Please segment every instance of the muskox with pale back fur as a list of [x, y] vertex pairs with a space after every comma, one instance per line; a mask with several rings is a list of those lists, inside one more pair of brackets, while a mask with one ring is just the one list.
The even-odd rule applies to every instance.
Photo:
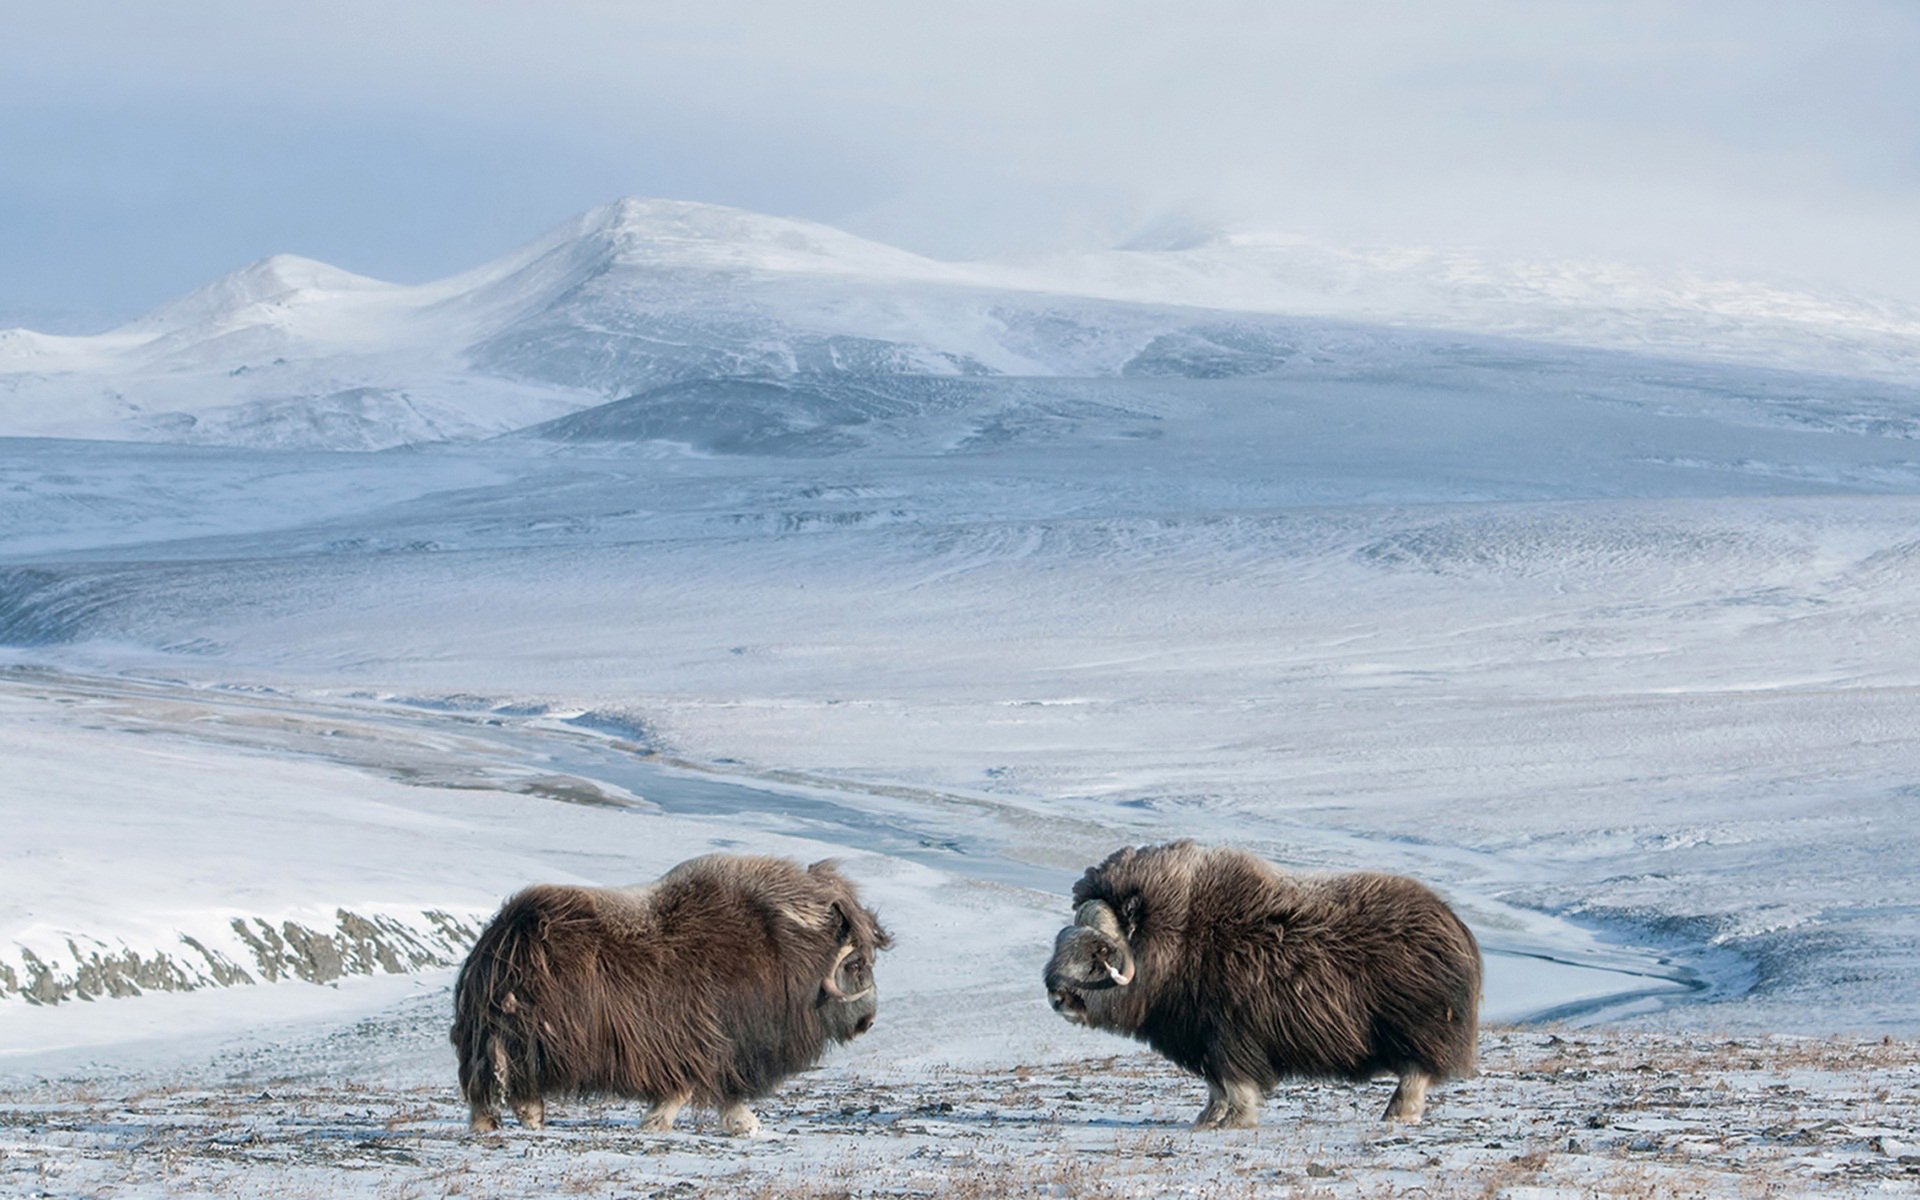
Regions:
[[872, 958], [891, 938], [830, 861], [804, 868], [785, 859], [715, 854], [684, 862], [650, 885], [622, 889], [537, 885], [510, 898], [478, 939], [457, 979], [453, 1036], [461, 1084], [477, 1132], [497, 1129], [502, 1101], [531, 1129], [544, 1124], [544, 1097], [558, 1093], [605, 1094], [650, 1102], [643, 1128], [664, 1132], [687, 1103], [717, 1108], [725, 1131], [750, 1136], [759, 1126], [746, 1102], [770, 1093], [784, 1078], [815, 1063], [830, 1042], [845, 1042], [869, 1029], [877, 1013]]
[[1181, 843], [1117, 850], [1074, 886], [1075, 922], [1060, 933], [1045, 978], [1051, 1005], [1070, 1020], [1138, 1038], [1208, 1083], [1209, 1099], [1194, 1127], [1253, 1127], [1261, 1099], [1284, 1077], [1332, 1077], [1363, 1081], [1384, 1073], [1400, 1079], [1385, 1114], [1388, 1119], [1419, 1121], [1429, 1083], [1473, 1072], [1482, 963], [1476, 938], [1440, 898], [1414, 880], [1383, 874], [1296, 876], [1242, 851]]

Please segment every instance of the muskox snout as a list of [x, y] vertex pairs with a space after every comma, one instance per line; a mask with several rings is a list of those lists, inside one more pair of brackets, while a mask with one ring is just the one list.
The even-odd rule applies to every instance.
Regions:
[[1077, 1023], [1084, 1023], [1086, 1016], [1086, 1001], [1084, 997], [1071, 989], [1063, 988], [1054, 988], [1049, 991], [1048, 997], [1050, 1005], [1054, 1011], [1066, 1019]]
[[877, 1017], [877, 1001], [871, 996], [852, 1002], [829, 1002], [818, 1010], [823, 1029], [833, 1041], [847, 1042], [868, 1032], [873, 1026]]

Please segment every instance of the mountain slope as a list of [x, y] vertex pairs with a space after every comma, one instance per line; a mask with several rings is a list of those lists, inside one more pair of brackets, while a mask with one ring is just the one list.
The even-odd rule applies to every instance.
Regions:
[[217, 280], [121, 328], [91, 338], [0, 331], [0, 434], [358, 449], [489, 436], [659, 389], [733, 379], [866, 384], [895, 377], [1223, 378], [1271, 374], [1293, 361], [1342, 362], [1361, 370], [1386, 346], [1434, 340], [1404, 326], [1465, 330], [1556, 343], [1656, 351], [1686, 357], [1817, 369], [1853, 378], [1910, 380], [1920, 369], [1920, 315], [1896, 306], [1570, 264], [1496, 264], [1459, 256], [1346, 252], [1252, 233], [1211, 233], [1025, 262], [943, 263], [810, 222], [694, 203], [627, 199], [588, 212], [492, 264], [417, 287], [388, 283], [294, 256], [273, 256]]
[[1248, 313], [1306, 313], [1597, 347], [1657, 352], [1686, 358], [1758, 364], [1907, 382], [1920, 370], [1920, 309], [1896, 301], [1825, 293], [1809, 287], [1714, 277], [1682, 269], [1658, 271], [1616, 263], [1560, 259], [1503, 259], [1467, 251], [1426, 248], [1343, 248], [1259, 229], [1184, 230], [1093, 253], [1045, 256], [1007, 265], [1007, 277], [1113, 300], [1178, 304]]

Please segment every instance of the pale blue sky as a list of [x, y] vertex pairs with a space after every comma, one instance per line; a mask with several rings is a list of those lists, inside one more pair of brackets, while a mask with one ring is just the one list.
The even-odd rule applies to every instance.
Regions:
[[39, 313], [81, 322], [131, 314], [266, 253], [297, 252], [385, 278], [418, 281], [477, 264], [581, 210], [626, 193], [705, 200], [819, 219], [944, 257], [1107, 241], [1163, 214], [1250, 221], [1353, 241], [1484, 244], [1533, 251], [1686, 263], [1920, 297], [1920, 3], [1887, 2], [1495, 3], [807, 3], [254, 3], [172, 0], [163, 5], [0, 0], [0, 318]]

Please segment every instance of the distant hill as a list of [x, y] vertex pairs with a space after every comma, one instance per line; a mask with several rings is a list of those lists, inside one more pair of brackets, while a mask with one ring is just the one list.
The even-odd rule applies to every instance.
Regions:
[[[901, 391], [892, 381], [979, 378], [1237, 378], [1270, 374], [1301, 362], [1364, 364], [1384, 346], [1434, 340], [1420, 329], [1821, 371], [1876, 381], [1920, 377], [1920, 313], [1895, 305], [1582, 264], [1497, 264], [1452, 253], [1344, 251], [1253, 231], [1188, 230], [1090, 254], [979, 263], [940, 262], [814, 223], [689, 202], [627, 199], [591, 211], [493, 263], [428, 285], [395, 285], [287, 254], [258, 261], [112, 331], [87, 337], [0, 330], [0, 434], [356, 449], [490, 436], [549, 422], [613, 401], [625, 406], [578, 423], [543, 426], [564, 441], [617, 426], [691, 444], [746, 444], [808, 434], [827, 395], [840, 425], [848, 396]], [[746, 408], [720, 414], [712, 403], [726, 395]]]

